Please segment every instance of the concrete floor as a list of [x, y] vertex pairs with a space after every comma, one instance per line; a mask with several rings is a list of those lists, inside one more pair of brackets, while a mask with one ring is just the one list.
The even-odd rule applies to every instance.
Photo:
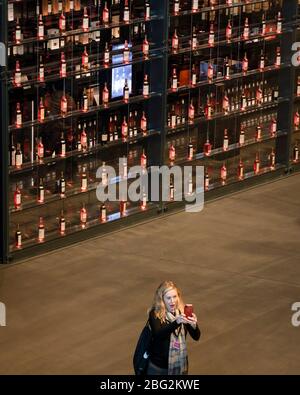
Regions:
[[146, 319], [146, 311], [151, 303], [154, 291], [162, 280], [171, 279], [182, 288], [185, 301], [194, 304], [203, 336], [198, 344], [189, 339], [190, 374], [300, 374], [300, 327], [296, 328], [291, 325], [291, 305], [300, 299], [300, 174], [207, 204], [203, 212], [195, 214], [183, 212], [103, 237], [91, 240], [11, 266], [0, 268], [0, 300], [7, 305], [7, 327], [0, 327], [0, 374], [132, 374], [132, 354], [140, 331]]

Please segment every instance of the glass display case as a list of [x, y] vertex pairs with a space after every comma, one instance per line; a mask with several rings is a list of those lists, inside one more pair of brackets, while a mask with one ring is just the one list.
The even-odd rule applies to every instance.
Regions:
[[143, 164], [147, 169], [154, 165], [204, 165], [204, 186], [207, 196], [218, 190], [225, 194], [229, 186], [247, 186], [247, 180], [282, 174], [299, 163], [300, 110], [297, 106], [300, 93], [300, 78], [291, 62], [292, 55], [291, 46], [298, 36], [297, 2], [290, 0], [259, 1], [255, 0], [174, 0], [166, 1], [144, 0], [52, 0], [22, 1], [8, 0], [1, 3], [1, 40], [6, 62], [1, 69], [1, 103], [2, 121], [1, 156], [1, 258], [5, 262], [12, 258], [31, 254], [34, 248], [41, 252], [47, 244], [71, 240], [93, 228], [96, 233], [110, 231], [110, 223], [119, 223], [160, 213], [172, 206], [175, 194], [171, 192], [169, 202], [142, 199], [134, 203], [128, 199], [117, 202], [99, 201], [96, 194], [100, 167], [113, 166], [117, 176], [109, 180], [118, 189], [121, 181], [135, 182], [128, 171], [131, 166]]

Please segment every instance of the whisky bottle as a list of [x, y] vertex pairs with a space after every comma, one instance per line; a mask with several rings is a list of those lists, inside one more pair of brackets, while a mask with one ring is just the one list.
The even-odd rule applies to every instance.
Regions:
[[178, 80], [177, 75], [176, 68], [173, 68], [172, 81], [171, 88], [174, 92], [175, 91], [178, 89]]
[[172, 48], [173, 52], [176, 52], [179, 48], [179, 41], [177, 33], [177, 29], [176, 28], [173, 34], [172, 41]]
[[82, 192], [86, 192], [88, 188], [88, 181], [86, 172], [86, 168], [84, 167], [83, 166], [83, 171], [81, 177], [81, 190]]
[[45, 72], [44, 66], [43, 59], [44, 58], [40, 57], [40, 61], [38, 73], [38, 79], [40, 82], [44, 82], [44, 78], [45, 76], [44, 72]]
[[107, 1], [105, 1], [105, 2], [102, 14], [102, 19], [104, 25], [109, 24], [109, 10], [107, 6]]
[[193, 26], [192, 39], [192, 50], [195, 50], [196, 49], [198, 45], [198, 41], [196, 32], [196, 28], [197, 27]]
[[44, 157], [44, 146], [42, 142], [42, 138], [39, 138], [38, 144], [37, 147], [37, 160], [40, 162], [42, 162]]
[[66, 28], [66, 20], [65, 16], [63, 12], [62, 11], [59, 19], [59, 27], [60, 33], [61, 33], [65, 32]]
[[149, 55], [149, 43], [147, 39], [147, 35], [145, 35], [142, 46], [142, 51], [145, 58], [147, 59]]
[[21, 150], [21, 146], [18, 142], [17, 146], [15, 158], [15, 165], [17, 169], [20, 169], [22, 167], [23, 161], [23, 154]]
[[124, 44], [123, 59], [123, 63], [128, 64], [130, 61], [130, 53], [128, 45], [128, 41], [126, 39]]
[[109, 67], [110, 59], [110, 53], [108, 45], [108, 43], [107, 41], [105, 45], [104, 58], [104, 65], [106, 68]]
[[130, 20], [130, 12], [128, 4], [128, 0], [125, 0], [123, 15], [123, 22], [127, 24], [128, 24]]
[[193, 99], [192, 97], [190, 103], [188, 113], [189, 124], [190, 123], [192, 124], [194, 122], [195, 114], [195, 109], [193, 103]]
[[43, 18], [41, 14], [39, 15], [38, 24], [38, 40], [44, 40], [44, 27]]
[[84, 7], [84, 10], [82, 24], [82, 29], [85, 33], [86, 32], [89, 30], [89, 17], [87, 9], [87, 7]]
[[122, 125], [121, 130], [121, 135], [123, 140], [126, 140], [128, 135], [128, 124], [126, 120], [126, 116], [124, 116]]
[[21, 43], [22, 38], [22, 34], [21, 29], [19, 22], [19, 18], [17, 18], [17, 20], [15, 30], [15, 42], [17, 45]]
[[169, 159], [171, 163], [172, 164], [175, 160], [176, 155], [176, 151], [174, 146], [172, 143], [169, 149]]
[[146, 73], [144, 77], [143, 88], [143, 94], [144, 98], [148, 98], [149, 96], [149, 92], [150, 88], [149, 85], [148, 76]]
[[17, 249], [23, 248], [22, 247], [22, 234], [19, 227], [19, 223], [17, 226], [17, 229], [15, 233], [15, 244]]
[[65, 56], [64, 52], [61, 53], [60, 68], [60, 76], [61, 78], [65, 78], [67, 75], [67, 68], [66, 63]]
[[15, 125], [17, 128], [21, 128], [22, 126], [22, 115], [20, 103], [17, 103], [16, 108], [16, 120]]
[[223, 146], [223, 151], [227, 151], [229, 146], [228, 130], [226, 128], [224, 131]]
[[243, 33], [242, 37], [244, 40], [248, 40], [249, 38], [249, 27], [248, 18], [246, 17], [244, 25]]
[[188, 160], [192, 160], [194, 155], [194, 148], [192, 143], [190, 139], [190, 141], [188, 145]]
[[271, 170], [275, 170], [276, 164], [276, 156], [274, 150], [274, 148], [272, 148], [272, 150], [269, 156], [269, 162], [270, 168]]
[[240, 159], [238, 167], [238, 178], [239, 180], [243, 180], [244, 178], [244, 166], [242, 160], [243, 159]]
[[107, 108], [109, 101], [109, 92], [106, 81], [104, 84], [104, 86], [102, 94], [102, 102], [105, 108], [106, 106]]
[[149, 1], [146, 0], [145, 3], [145, 20], [149, 20], [151, 16], [150, 13], [151, 12], [150, 9], [150, 5]]
[[19, 187], [18, 184], [16, 184], [16, 188], [14, 194], [14, 206], [16, 210], [20, 209], [22, 200], [21, 192]]
[[256, 173], [257, 175], [260, 171], [260, 162], [259, 155], [260, 154], [256, 153], [256, 156], [253, 167], [255, 175]]
[[228, 43], [231, 41], [232, 35], [232, 28], [231, 21], [229, 18], [228, 21], [226, 29], [226, 39]]
[[225, 164], [224, 162], [220, 170], [220, 172], [221, 184], [224, 185], [226, 184], [227, 176], [227, 169]]
[[17, 87], [21, 87], [22, 81], [22, 76], [21, 72], [20, 63], [19, 61], [16, 61], [16, 64], [14, 78], [14, 85]]
[[61, 175], [61, 176], [59, 180], [58, 181], [58, 188], [59, 193], [62, 198], [65, 197], [66, 187], [66, 183], [64, 178], [64, 174], [62, 170]]
[[66, 221], [65, 219], [63, 210], [62, 209], [61, 214], [59, 218], [59, 231], [62, 236], [64, 236], [66, 231]]
[[140, 165], [144, 170], [147, 166], [147, 157], [144, 150], [143, 151], [140, 158]]
[[82, 229], [86, 228], [87, 222], [87, 208], [86, 210], [85, 205], [86, 204], [82, 203], [82, 207], [80, 211], [80, 221]]
[[140, 127], [141, 131], [143, 134], [144, 136], [147, 132], [147, 119], [144, 111], [143, 110], [141, 119], [140, 123]]
[[213, 47], [214, 45], [215, 36], [214, 31], [214, 24], [215, 23], [211, 22], [210, 27], [209, 35], [208, 39], [208, 43], [209, 47]]
[[38, 199], [37, 197], [38, 203], [44, 203], [45, 195], [44, 187], [43, 183], [43, 179], [41, 177], [40, 179], [38, 189]]
[[43, 217], [40, 217], [39, 221], [38, 230], [38, 241], [39, 243], [43, 243], [45, 240], [45, 228], [44, 224]]

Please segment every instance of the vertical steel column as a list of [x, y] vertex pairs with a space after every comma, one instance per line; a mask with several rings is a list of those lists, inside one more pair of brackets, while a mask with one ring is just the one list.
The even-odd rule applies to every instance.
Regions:
[[296, 34], [297, 28], [296, 24], [298, 0], [283, 0], [283, 11], [282, 15], [285, 23], [289, 25], [288, 30], [282, 34], [281, 43], [281, 54], [283, 62], [289, 64], [290, 66], [281, 70], [279, 74], [279, 95], [280, 101], [278, 107], [278, 124], [279, 130], [286, 130], [289, 135], [277, 138], [276, 143], [276, 150], [277, 162], [285, 164], [288, 172], [290, 166], [289, 162], [290, 156], [291, 142], [291, 138], [293, 131], [293, 115], [295, 86], [295, 68], [291, 62], [293, 53], [292, 48], [293, 43], [296, 42]]
[[[166, 127], [167, 121], [167, 115], [168, 93], [168, 69], [169, 61], [168, 50], [169, 28], [169, 0], [163, 0], [163, 13], [164, 17], [163, 32], [163, 38], [164, 54], [163, 59], [162, 82], [162, 116], [161, 123], [162, 121], [161, 128], [161, 156], [160, 160], [161, 166], [164, 165], [165, 152], [167, 143]], [[161, 209], [163, 210], [165, 206], [161, 195]], [[162, 186], [162, 176], [160, 179], [160, 183]]]
[[8, 98], [6, 74], [7, 68], [7, 27], [8, 11], [7, 0], [0, 0], [0, 58], [1, 62], [0, 67], [0, 103], [1, 119], [0, 156], [0, 262], [4, 263], [8, 262], [9, 254], [9, 245], [8, 241], [9, 237], [9, 217], [8, 194], [8, 116]]

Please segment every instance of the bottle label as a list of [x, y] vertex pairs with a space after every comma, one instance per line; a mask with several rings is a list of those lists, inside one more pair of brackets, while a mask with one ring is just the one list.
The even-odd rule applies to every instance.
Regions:
[[22, 125], [22, 114], [17, 114], [17, 118], [16, 121], [17, 125]]
[[40, 68], [39, 73], [39, 77], [40, 81], [43, 81], [44, 79], [44, 68]]
[[173, 78], [172, 83], [172, 89], [177, 89], [177, 78]]
[[172, 186], [170, 189], [170, 199], [173, 200], [174, 198], [174, 189]]
[[244, 134], [241, 134], [239, 139], [239, 143], [242, 144], [244, 144], [245, 140], [245, 138]]
[[66, 75], [66, 65], [64, 62], [61, 66], [61, 73], [64, 78]]
[[142, 131], [146, 131], [147, 129], [147, 121], [142, 119], [141, 122], [141, 129]]
[[87, 214], [84, 210], [82, 213], [81, 211], [81, 222], [85, 223], [86, 221], [87, 223]]
[[103, 13], [103, 20], [106, 24], [109, 20], [109, 14], [108, 10], [104, 10]]
[[104, 61], [105, 63], [109, 63], [110, 56], [109, 52], [105, 52], [104, 57]]
[[176, 125], [176, 115], [172, 115], [171, 120], [171, 127], [175, 127]]
[[127, 50], [125, 50], [123, 54], [123, 61], [126, 63], [130, 62], [129, 61], [129, 51]]
[[66, 22], [64, 18], [61, 18], [60, 21], [60, 30], [65, 30], [66, 26]]
[[21, 205], [21, 194], [20, 193], [16, 193], [15, 203], [17, 206]]
[[22, 238], [21, 234], [18, 234], [17, 237], [17, 245], [19, 248], [22, 244]]
[[149, 44], [148, 43], [144, 43], [143, 46], [143, 52], [144, 54], [148, 54], [149, 52]]
[[192, 78], [192, 85], [196, 85], [197, 81], [196, 80], [196, 75], [197, 74], [193, 73]]
[[44, 240], [45, 234], [45, 229], [43, 228], [39, 228], [38, 236], [39, 240]]
[[228, 149], [228, 140], [226, 139], [224, 139], [223, 145], [223, 149], [226, 150]]
[[16, 154], [16, 166], [21, 166], [23, 161], [22, 154], [20, 153], [18, 154]]
[[107, 133], [103, 133], [102, 136], [102, 142], [107, 142], [108, 138], [108, 137]]
[[20, 72], [16, 72], [15, 75], [15, 84], [17, 85], [21, 85], [21, 74]]
[[193, 0], [192, 10], [198, 10], [198, 0]]
[[147, 84], [148, 85], [144, 85], [143, 88], [143, 96], [149, 96], [149, 85]]
[[39, 26], [38, 33], [39, 37], [42, 38], [44, 37], [44, 26]]
[[125, 137], [127, 136], [128, 132], [128, 126], [123, 125], [122, 128], [122, 136]]
[[281, 33], [282, 29], [282, 22], [277, 22], [277, 33]]
[[83, 22], [83, 28], [84, 30], [88, 30], [89, 28], [89, 19], [86, 17], [84, 17]]
[[60, 224], [60, 230], [63, 234], [65, 231], [65, 221], [61, 221]]
[[39, 201], [43, 202], [44, 200], [44, 189], [43, 189], [39, 191]]
[[21, 32], [18, 28], [18, 30], [16, 30], [16, 41], [21, 41]]
[[149, 19], [150, 17], [150, 7], [148, 4], [146, 7], [146, 19]]
[[84, 190], [88, 189], [87, 188], [87, 179], [85, 178], [82, 179], [82, 184], [81, 188]]
[[124, 13], [124, 22], [129, 22], [130, 17], [129, 12], [129, 10], [125, 10]]
[[179, 42], [177, 37], [173, 37], [172, 42], [172, 47], [173, 49], [177, 49], [178, 48], [178, 44]]
[[276, 58], [276, 66], [278, 66], [279, 67], [281, 63], [281, 56], [278, 55]]
[[61, 181], [60, 184], [60, 190], [63, 195], [65, 192], [65, 181]]
[[43, 158], [44, 156], [44, 148], [43, 147], [39, 147], [38, 150], [38, 156], [39, 158]]

